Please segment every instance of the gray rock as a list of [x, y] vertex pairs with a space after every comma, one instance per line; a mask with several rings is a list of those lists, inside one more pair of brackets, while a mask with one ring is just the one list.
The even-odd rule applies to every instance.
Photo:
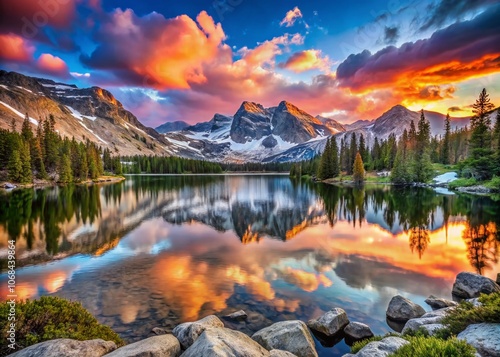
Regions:
[[353, 356], [360, 357], [384, 357], [388, 356], [393, 353], [400, 348], [409, 343], [409, 342], [401, 338], [397, 337], [387, 337], [379, 341], [375, 341], [369, 343], [359, 351]]
[[486, 294], [490, 294], [494, 292], [500, 292], [500, 286], [490, 279], [481, 275], [469, 272], [460, 272], [457, 276], [455, 281], [453, 285], [452, 294], [457, 297], [465, 299], [478, 297], [482, 293]]
[[181, 348], [179, 341], [172, 334], [165, 334], [167, 335], [154, 336], [122, 347], [105, 356], [107, 357], [175, 357], [180, 356]]
[[8, 356], [14, 357], [52, 357], [56, 356], [75, 357], [100, 357], [109, 353], [117, 348], [116, 344], [111, 341], [105, 341], [101, 339], [97, 339], [84, 341], [79, 341], [71, 339], [55, 339], [36, 344], [25, 348]]
[[420, 317], [425, 314], [425, 310], [419, 305], [414, 303], [410, 300], [400, 295], [395, 295], [391, 300], [387, 309], [386, 314], [388, 318], [397, 321], [406, 321], [410, 319]]
[[214, 315], [209, 315], [202, 319], [194, 322], [183, 323], [175, 327], [172, 332], [174, 336], [178, 339], [182, 347], [185, 349], [189, 348], [204, 331], [209, 328], [223, 328], [224, 326], [223, 322], [219, 318]]
[[456, 306], [457, 302], [452, 301], [441, 298], [438, 298], [432, 295], [430, 295], [425, 301], [426, 303], [434, 309], [439, 309], [452, 306]]
[[318, 119], [303, 111], [291, 104], [285, 101], [282, 101], [275, 110], [272, 117], [273, 134], [280, 137], [287, 142], [296, 143], [303, 143], [319, 135], [317, 131], [321, 130], [328, 134], [330, 130], [323, 125]]
[[374, 335], [369, 326], [365, 324], [358, 322], [350, 322], [344, 329], [344, 333], [345, 333], [347, 337], [351, 338], [353, 340], [359, 340], [372, 337]]
[[457, 338], [464, 340], [475, 348], [482, 357], [496, 357], [500, 356], [500, 323], [483, 323], [477, 324], [469, 325], [465, 330], [458, 334]]
[[248, 316], [245, 311], [241, 310], [240, 310], [238, 311], [237, 311], [228, 315], [224, 316], [226, 318], [234, 320], [242, 320], [247, 319]]
[[287, 351], [280, 350], [274, 349], [270, 351], [270, 357], [297, 357], [297, 356]]
[[266, 357], [270, 356], [269, 352], [245, 334], [240, 332], [225, 328], [209, 328], [202, 333], [199, 337], [182, 355], [182, 357], [259, 357], [261, 356]]
[[3, 188], [8, 189], [13, 189], [17, 187], [16, 185], [12, 184], [7, 182], [7, 184], [6, 182], [3, 186]]
[[155, 334], [156, 335], [163, 335], [168, 333], [167, 330], [164, 329], [160, 327], [154, 327], [151, 332]]
[[349, 322], [346, 312], [340, 308], [333, 308], [317, 319], [312, 319], [307, 322], [307, 326], [312, 329], [316, 331], [320, 332], [327, 336], [331, 336], [335, 335], [341, 331]]
[[445, 327], [441, 324], [442, 318], [446, 315], [447, 311], [454, 309], [454, 307], [445, 308], [428, 312], [419, 318], [414, 318], [407, 321], [402, 331], [403, 334], [407, 333], [411, 331], [416, 331], [420, 328], [425, 329], [431, 335], [435, 334], [436, 330]]
[[317, 353], [314, 346], [314, 341], [305, 323], [298, 320], [294, 320], [290, 321], [286, 321], [278, 322], [255, 333], [251, 338], [268, 350], [276, 349], [285, 350], [294, 354], [299, 357], [317, 357]]

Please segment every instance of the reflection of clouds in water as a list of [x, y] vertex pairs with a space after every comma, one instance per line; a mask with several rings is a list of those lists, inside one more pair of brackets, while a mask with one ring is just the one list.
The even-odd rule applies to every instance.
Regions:
[[282, 271], [278, 271], [278, 276], [288, 283], [294, 285], [303, 290], [307, 292], [311, 292], [316, 291], [319, 287], [321, 285], [325, 287], [330, 287], [333, 283], [329, 278], [322, 274], [316, 274], [301, 270], [288, 267]]
[[168, 243], [169, 225], [160, 218], [156, 218], [154, 219], [142, 222], [139, 226], [123, 238], [120, 242], [120, 248], [129, 250], [131, 252], [136, 254], [143, 253], [153, 253], [155, 246], [159, 244], [164, 247], [166, 247], [166, 243]]

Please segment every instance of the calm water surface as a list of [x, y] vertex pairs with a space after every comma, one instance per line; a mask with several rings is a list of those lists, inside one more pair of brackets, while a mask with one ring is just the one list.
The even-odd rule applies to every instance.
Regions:
[[[171, 328], [182, 322], [198, 319], [210, 314], [223, 315], [242, 308], [250, 315], [247, 321], [234, 324], [226, 321], [227, 325], [249, 334], [276, 321], [291, 319], [307, 320], [319, 316], [333, 307], [344, 307], [352, 321], [366, 322], [378, 334], [390, 331], [385, 320], [385, 311], [391, 297], [399, 292], [428, 309], [423, 300], [430, 294], [449, 299], [455, 275], [462, 270], [475, 271], [493, 278], [499, 271], [499, 246], [500, 204], [486, 197], [442, 194], [426, 189], [400, 189], [388, 186], [369, 186], [359, 189], [292, 181], [286, 176], [136, 176], [118, 184], [19, 190], [0, 194], [0, 256], [1, 260], [0, 291], [2, 300], [7, 294], [5, 269], [7, 239], [16, 239], [18, 259], [17, 292], [20, 298], [34, 298], [44, 295], [55, 295], [79, 301], [103, 323], [109, 325], [130, 342], [146, 337], [155, 325]], [[327, 348], [316, 340], [319, 356], [337, 356], [349, 351], [344, 342]]]

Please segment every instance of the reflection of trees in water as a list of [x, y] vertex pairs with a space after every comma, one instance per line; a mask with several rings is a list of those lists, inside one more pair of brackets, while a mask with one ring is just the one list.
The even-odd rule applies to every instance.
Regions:
[[367, 212], [383, 217], [383, 223], [388, 227], [398, 226], [409, 236], [409, 248], [421, 258], [430, 243], [430, 231], [436, 228], [436, 218], [438, 211], [447, 236], [447, 229], [451, 218], [462, 217], [466, 220], [467, 226], [463, 233], [463, 238], [467, 247], [467, 252], [471, 266], [475, 268], [478, 273], [482, 273], [497, 263], [500, 255], [500, 233], [497, 228], [500, 224], [500, 215], [498, 203], [487, 197], [480, 197], [468, 195], [458, 195], [450, 196], [437, 194], [432, 190], [423, 188], [377, 187], [366, 187], [361, 190], [356, 188], [326, 185], [316, 185], [316, 191], [323, 199], [325, 213], [331, 226], [339, 219], [361, 223]]
[[94, 222], [101, 214], [101, 209], [99, 193], [99, 187], [94, 185], [86, 186], [67, 185], [62, 187], [38, 189], [29, 189], [15, 190], [9, 193], [5, 193], [0, 196], [0, 225], [6, 228], [9, 239], [16, 240], [25, 239], [27, 248], [31, 249], [37, 235], [41, 239], [45, 240], [47, 254], [57, 254], [66, 241], [66, 237], [63, 237], [62, 245], [59, 241], [61, 237], [61, 225], [75, 217], [77, 222], [90, 223]]
[[467, 246], [469, 262], [476, 270], [479, 274], [483, 273], [485, 268], [490, 269], [492, 268], [492, 264], [498, 263], [499, 249], [500, 243], [498, 235], [497, 226], [491, 222], [486, 224], [478, 224], [472, 225], [469, 223], [463, 233], [463, 238]]
[[424, 226], [417, 226], [410, 228], [409, 233], [409, 245], [412, 252], [417, 251], [420, 260], [430, 241], [429, 230]]

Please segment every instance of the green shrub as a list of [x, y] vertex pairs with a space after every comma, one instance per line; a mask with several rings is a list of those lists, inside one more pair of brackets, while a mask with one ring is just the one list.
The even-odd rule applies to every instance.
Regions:
[[493, 176], [493, 177], [490, 181], [485, 184], [485, 186], [491, 189], [498, 191], [500, 191], [500, 176]]
[[443, 338], [454, 336], [466, 329], [466, 327], [472, 324], [487, 322], [492, 323], [500, 323], [500, 292], [487, 295], [484, 294], [479, 297], [479, 300], [483, 305], [475, 307], [469, 302], [463, 301], [454, 309], [447, 314], [441, 322], [446, 327], [439, 331], [436, 336]]
[[458, 179], [453, 181], [448, 184], [450, 189], [455, 189], [459, 187], [467, 187], [476, 185], [477, 183], [476, 179], [472, 178], [458, 178]]
[[[43, 341], [60, 338], [69, 338], [79, 340], [86, 340], [99, 338], [109, 341], [113, 341], [120, 346], [125, 343], [110, 327], [100, 324], [93, 315], [88, 312], [79, 302], [75, 302], [56, 297], [42, 297], [38, 300], [28, 300], [16, 303], [16, 350], [18, 350]], [[10, 307], [5, 301], [0, 304], [0, 329], [2, 336], [7, 336], [10, 322], [7, 318]], [[8, 346], [9, 342], [6, 338], [2, 338], [0, 346], [0, 356], [4, 356], [13, 351]]]
[[417, 337], [408, 337], [406, 338], [410, 343], [400, 348], [394, 353], [388, 356], [401, 357], [451, 357], [449, 356], [471, 357], [475, 357], [475, 349], [464, 341], [453, 338], [448, 340], [444, 340], [434, 337], [426, 337], [421, 336]]

